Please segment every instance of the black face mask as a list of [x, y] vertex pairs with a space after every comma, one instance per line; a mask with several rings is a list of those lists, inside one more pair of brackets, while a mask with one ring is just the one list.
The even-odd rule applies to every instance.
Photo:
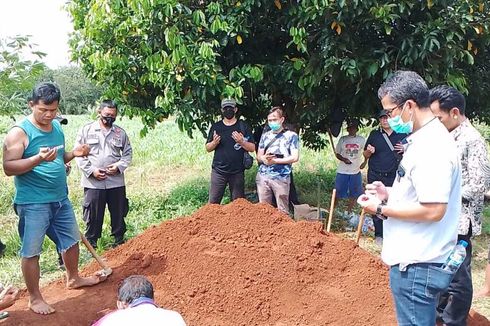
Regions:
[[101, 121], [102, 119], [103, 124], [109, 127], [113, 127], [112, 126], [115, 121], [117, 119], [113, 117], [109, 117], [101, 116]]
[[231, 119], [235, 116], [235, 112], [233, 107], [226, 107], [222, 112], [222, 114], [225, 118], [230, 119]]

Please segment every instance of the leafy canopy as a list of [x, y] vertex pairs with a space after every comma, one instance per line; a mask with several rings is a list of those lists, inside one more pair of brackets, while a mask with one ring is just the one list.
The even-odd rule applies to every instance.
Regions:
[[[28, 36], [17, 36], [12, 38], [0, 39], [0, 114], [12, 116], [21, 112], [26, 108], [26, 94], [31, 91], [38, 77], [43, 73], [45, 66], [41, 61], [45, 54], [35, 50], [33, 45], [31, 44]], [[24, 58], [29, 54], [36, 59], [30, 60]]]
[[126, 115], [140, 116], [147, 127], [151, 127], [171, 114], [175, 115], [180, 128], [191, 134], [195, 128], [205, 131], [218, 112], [220, 98], [227, 96], [238, 98], [241, 113], [255, 126], [263, 123], [270, 105], [284, 104], [289, 120], [301, 126], [305, 143], [313, 147], [323, 147], [324, 141], [320, 135], [342, 110], [357, 117], [372, 117], [380, 106], [375, 91], [390, 73], [398, 69], [416, 70], [431, 84], [448, 83], [469, 94], [470, 112], [486, 120], [490, 120], [489, 97], [483, 95], [489, 90], [488, 79], [490, 16], [488, 5], [484, 0], [400, 0], [396, 2], [384, 0], [241, 0], [207, 1], [201, 0], [74, 0], [67, 6], [73, 18], [75, 31], [71, 39], [73, 54], [90, 77], [107, 86], [107, 95], [127, 104]]

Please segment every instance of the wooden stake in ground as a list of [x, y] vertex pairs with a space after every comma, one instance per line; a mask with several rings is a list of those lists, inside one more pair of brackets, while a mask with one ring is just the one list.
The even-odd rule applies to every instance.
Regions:
[[356, 242], [358, 245], [360, 237], [361, 234], [362, 226], [364, 222], [365, 212], [363, 207], [359, 220], [357, 231], [356, 238]]
[[96, 260], [103, 269], [102, 273], [103, 272], [105, 276], [110, 276], [108, 275], [112, 274], [112, 270], [102, 259], [96, 252], [95, 250], [83, 234], [80, 231], [80, 236], [82, 240], [82, 241], [91, 254]]
[[333, 189], [332, 194], [332, 196], [330, 206], [329, 217], [327, 227], [327, 232], [330, 232], [331, 224], [333, 217], [334, 206], [336, 194], [336, 189]]

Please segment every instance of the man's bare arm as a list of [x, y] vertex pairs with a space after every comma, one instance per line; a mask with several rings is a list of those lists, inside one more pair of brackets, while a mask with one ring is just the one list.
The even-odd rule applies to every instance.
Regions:
[[38, 154], [28, 158], [22, 158], [25, 148], [27, 145], [27, 137], [24, 131], [20, 128], [14, 126], [8, 133], [4, 141], [3, 150], [3, 167], [4, 171], [7, 176], [20, 175], [30, 171], [36, 166], [40, 164], [43, 161], [50, 161], [55, 159], [57, 150], [45, 148], [40, 150]]

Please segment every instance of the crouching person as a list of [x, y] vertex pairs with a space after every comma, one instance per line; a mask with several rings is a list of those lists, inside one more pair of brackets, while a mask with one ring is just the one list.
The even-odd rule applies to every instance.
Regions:
[[184, 326], [186, 325], [181, 315], [177, 312], [160, 308], [154, 303], [154, 292], [152, 284], [146, 277], [139, 275], [132, 275], [125, 279], [120, 286], [118, 292], [117, 306], [118, 310], [105, 316], [95, 323], [94, 326], [125, 325], [148, 325]]
[[256, 179], [257, 189], [259, 201], [272, 204], [274, 196], [278, 208], [288, 215], [290, 182], [290, 176], [292, 172], [292, 163], [298, 162], [299, 156], [299, 142], [298, 135], [294, 132], [284, 128], [285, 117], [281, 107], [273, 107], [269, 112], [267, 119], [270, 130], [262, 134], [259, 145], [257, 155], [258, 160], [262, 163], [259, 168]]

